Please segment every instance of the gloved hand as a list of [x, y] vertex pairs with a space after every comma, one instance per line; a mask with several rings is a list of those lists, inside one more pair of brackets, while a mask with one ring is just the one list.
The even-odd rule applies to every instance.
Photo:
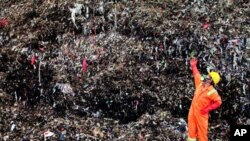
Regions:
[[209, 111], [209, 109], [207, 108], [205, 108], [201, 110], [201, 114], [204, 115], [208, 113]]
[[190, 61], [190, 63], [191, 67], [195, 67], [196, 66], [198, 61], [197, 60], [196, 58], [192, 58]]
[[222, 101], [217, 101], [207, 107], [202, 109], [201, 112], [202, 115], [206, 114], [211, 111], [217, 109], [219, 106], [220, 108], [221, 102]]

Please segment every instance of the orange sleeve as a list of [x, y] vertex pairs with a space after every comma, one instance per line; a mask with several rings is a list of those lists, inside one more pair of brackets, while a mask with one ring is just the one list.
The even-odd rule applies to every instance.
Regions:
[[209, 91], [208, 94], [209, 98], [213, 103], [217, 103], [217, 107], [214, 107], [215, 109], [219, 107], [222, 103], [221, 97], [219, 96], [218, 92], [214, 89], [213, 89]]
[[194, 78], [195, 88], [196, 88], [202, 83], [201, 76], [201, 75], [198, 71], [195, 75], [194, 73]]
[[208, 97], [209, 95], [210, 100], [215, 101], [216, 101], [220, 100], [221, 102], [221, 99], [216, 89], [212, 87], [211, 87], [209, 91], [207, 93]]

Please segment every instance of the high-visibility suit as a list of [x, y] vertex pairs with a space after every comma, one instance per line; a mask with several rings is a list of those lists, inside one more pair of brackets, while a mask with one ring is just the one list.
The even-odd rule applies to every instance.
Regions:
[[197, 60], [193, 58], [190, 62], [192, 70], [194, 76], [195, 88], [194, 96], [192, 102], [189, 112], [188, 117], [188, 141], [196, 141], [198, 138], [198, 141], [208, 141], [207, 133], [208, 129], [208, 121], [209, 111], [216, 109], [222, 104], [221, 98], [215, 89], [212, 85], [204, 85], [204, 82], [200, 79], [202, 79], [201, 75], [197, 68]]

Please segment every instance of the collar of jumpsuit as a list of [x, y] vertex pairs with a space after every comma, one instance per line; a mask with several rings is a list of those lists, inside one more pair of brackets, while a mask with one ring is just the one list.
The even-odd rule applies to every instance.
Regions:
[[212, 81], [212, 78], [208, 75], [202, 75], [201, 80], [205, 83], [202, 83], [206, 86], [210, 86]]

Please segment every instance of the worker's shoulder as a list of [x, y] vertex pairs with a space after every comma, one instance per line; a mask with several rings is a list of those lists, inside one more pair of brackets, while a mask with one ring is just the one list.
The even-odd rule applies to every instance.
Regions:
[[209, 87], [207, 94], [209, 96], [210, 96], [217, 93], [217, 90], [215, 88], [211, 86], [212, 87]]

